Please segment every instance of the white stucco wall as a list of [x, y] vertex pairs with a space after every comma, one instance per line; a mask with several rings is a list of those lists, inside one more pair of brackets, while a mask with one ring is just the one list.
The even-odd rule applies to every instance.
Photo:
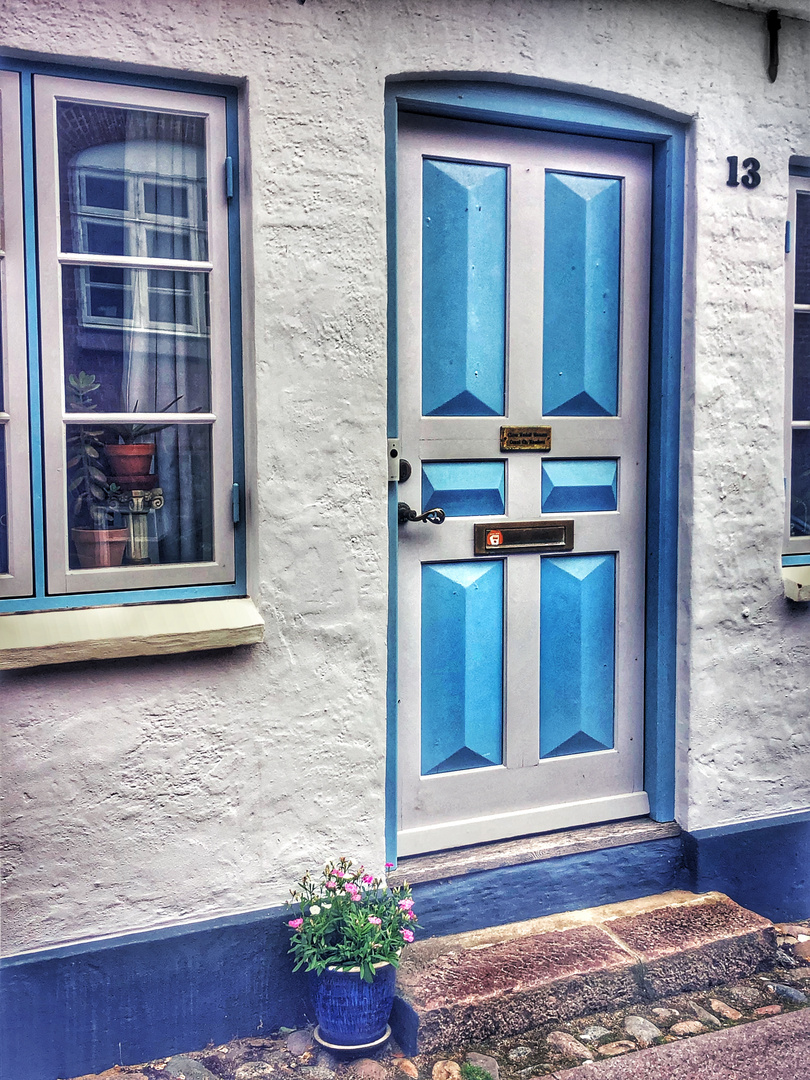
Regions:
[[[229, 652], [34, 670], [0, 675], [5, 753], [5, 952], [280, 903], [301, 871], [336, 853], [360, 857], [379, 869], [383, 860], [387, 548], [385, 509], [386, 291], [383, 95], [385, 77], [399, 73], [489, 73], [589, 92], [694, 119], [691, 144], [683, 414], [678, 783], [678, 818], [689, 829], [761, 817], [809, 805], [810, 613], [783, 600], [779, 568], [783, 513], [784, 284], [782, 246], [789, 156], [810, 151], [810, 25], [784, 19], [779, 81], [766, 82], [762, 16], [700, 0], [350, 0], [140, 0], [6, 0], [0, 19], [3, 46], [68, 60], [246, 81], [243, 112], [255, 291], [247, 290], [246, 310], [256, 349], [246, 359], [250, 459], [253, 474], [251, 576], [268, 628], [263, 646]], [[762, 162], [763, 184], [753, 192], [725, 187], [727, 154], [754, 155]]]

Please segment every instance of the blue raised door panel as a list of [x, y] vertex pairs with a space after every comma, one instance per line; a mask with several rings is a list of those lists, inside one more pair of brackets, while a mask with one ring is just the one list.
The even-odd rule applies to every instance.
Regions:
[[500, 764], [502, 760], [503, 690], [503, 562], [499, 561], [426, 564], [422, 566], [422, 601], [421, 772], [426, 775]]
[[427, 159], [423, 163], [422, 340], [422, 406], [424, 415], [463, 416], [502, 415], [504, 410], [507, 184], [506, 167]]
[[541, 575], [541, 630], [540, 757], [545, 758], [609, 749], [613, 746], [615, 657], [615, 554], [542, 558]]
[[561, 513], [596, 511], [615, 511], [617, 507], [617, 461], [609, 459], [603, 460], [565, 460], [561, 459], [542, 462], [542, 511], [546, 513]]
[[547, 172], [545, 194], [543, 376], [543, 412], [547, 415], [596, 416], [617, 414], [618, 372], [621, 223], [621, 181], [617, 179]]
[[505, 462], [471, 462], [435, 462], [423, 464], [422, 475], [422, 510], [435, 506], [441, 507], [448, 516], [501, 515], [505, 513]]

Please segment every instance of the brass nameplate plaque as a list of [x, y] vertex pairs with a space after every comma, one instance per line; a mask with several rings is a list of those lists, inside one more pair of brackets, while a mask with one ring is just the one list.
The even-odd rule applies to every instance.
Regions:
[[502, 452], [517, 451], [550, 451], [552, 428], [545, 426], [501, 426], [500, 431], [500, 448]]
[[547, 520], [545, 521], [534, 521], [490, 523], [474, 523], [474, 553], [478, 555], [527, 553], [538, 552], [572, 551], [574, 539], [574, 520]]

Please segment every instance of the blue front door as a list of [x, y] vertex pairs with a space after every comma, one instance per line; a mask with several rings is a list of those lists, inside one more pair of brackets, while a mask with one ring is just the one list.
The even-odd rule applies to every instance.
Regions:
[[[407, 854], [648, 813], [642, 778], [644, 550], [650, 201], [650, 154], [647, 145], [407, 116], [400, 125], [398, 149], [398, 336], [401, 453], [414, 468], [399, 497], [423, 511], [439, 505], [448, 515], [442, 525], [408, 523], [399, 529], [399, 854]], [[563, 525], [569, 542], [557, 549], [510, 551], [510, 524]], [[550, 447], [538, 442], [537, 427], [547, 429]], [[474, 547], [475, 524], [487, 543]]]

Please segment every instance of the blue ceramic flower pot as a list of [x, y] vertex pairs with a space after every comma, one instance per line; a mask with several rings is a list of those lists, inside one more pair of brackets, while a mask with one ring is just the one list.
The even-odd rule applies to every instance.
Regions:
[[329, 968], [320, 974], [310, 973], [310, 992], [318, 1026], [319, 1041], [341, 1047], [366, 1046], [384, 1038], [395, 995], [396, 969], [386, 962], [375, 966], [375, 975], [372, 983], [362, 981], [359, 970], [347, 971]]

